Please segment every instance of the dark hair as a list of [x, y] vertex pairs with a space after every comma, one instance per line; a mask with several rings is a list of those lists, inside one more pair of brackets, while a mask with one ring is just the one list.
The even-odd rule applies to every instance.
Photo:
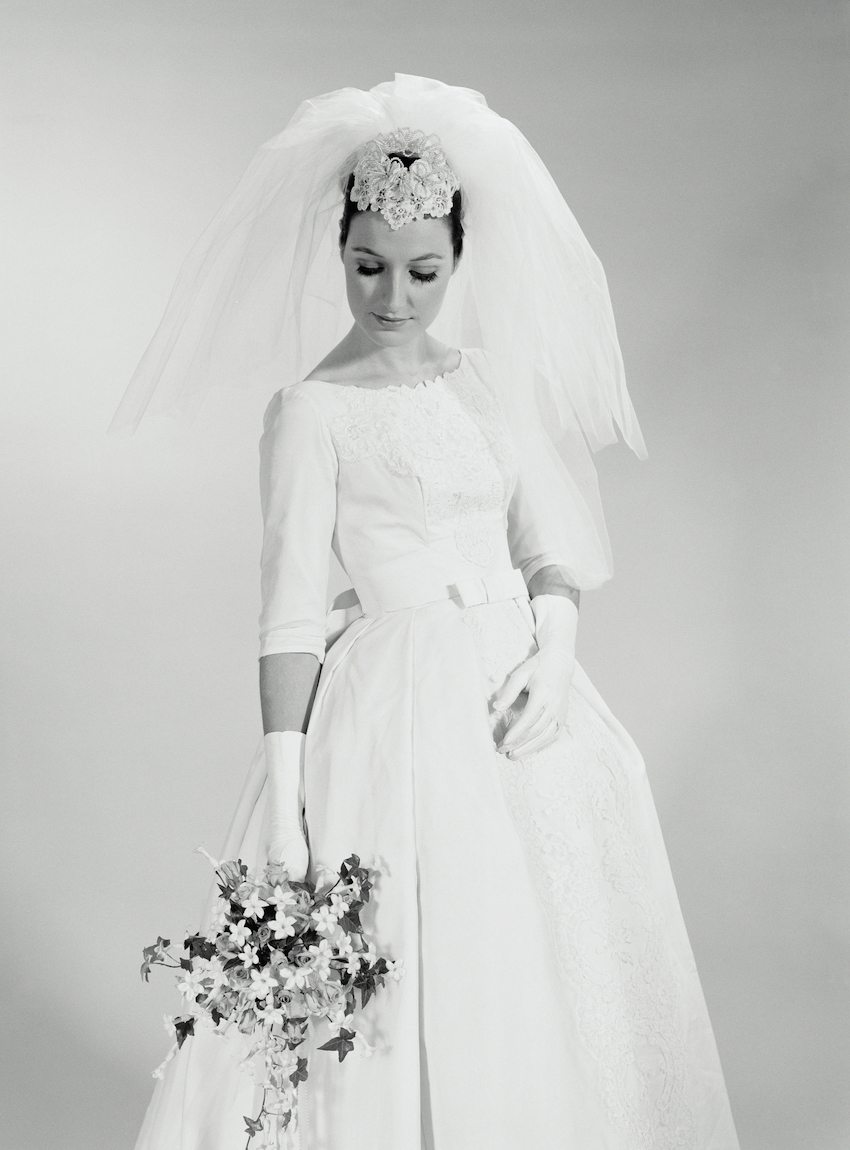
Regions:
[[[446, 217], [449, 227], [454, 259], [456, 264], [462, 255], [464, 234], [462, 219], [462, 197], [459, 189], [453, 193], [451, 211]], [[354, 181], [354, 174], [350, 173], [345, 187], [342, 217], [340, 221], [340, 247], [344, 248], [348, 237], [351, 221], [360, 210], [350, 196]], [[419, 157], [403, 155], [399, 153], [389, 153], [390, 158], [396, 158], [408, 168]]]

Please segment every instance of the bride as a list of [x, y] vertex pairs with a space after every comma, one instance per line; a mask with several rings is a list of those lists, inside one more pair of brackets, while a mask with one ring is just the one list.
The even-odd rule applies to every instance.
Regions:
[[[137, 422], [156, 387], [158, 404], [193, 410], [210, 384], [238, 374], [282, 385], [268, 407], [261, 445], [263, 543], [260, 684], [265, 735], [223, 852], [254, 867], [280, 860], [294, 879], [335, 868], [353, 851], [381, 862], [367, 929], [379, 950], [404, 963], [405, 976], [367, 1004], [361, 1026], [375, 1052], [343, 1062], [316, 1053], [300, 1093], [297, 1137], [304, 1150], [701, 1150], [736, 1150], [737, 1143], [714, 1042], [640, 755], [574, 660], [580, 588], [599, 586], [611, 569], [588, 452], [621, 434], [641, 454], [644, 446], [626, 392], [604, 275], [542, 163], [518, 131], [470, 91], [402, 75], [368, 93], [347, 89], [306, 103], [281, 136], [266, 145], [189, 260], [160, 328], [115, 419], [118, 427]], [[243, 1115], [254, 1112], [254, 1085], [226, 1040], [199, 1031], [169, 1064], [149, 1109], [136, 1150], [224, 1150], [244, 1145]], [[326, 611], [332, 551], [353, 585]]]

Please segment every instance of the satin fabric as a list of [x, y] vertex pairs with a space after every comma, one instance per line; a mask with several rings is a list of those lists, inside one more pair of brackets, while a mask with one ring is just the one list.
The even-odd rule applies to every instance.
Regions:
[[[712, 1032], [640, 754], [578, 667], [570, 694], [569, 724], [552, 747], [513, 764], [495, 749], [508, 717], [493, 711], [491, 697], [518, 663], [535, 651], [531, 608], [523, 597], [471, 606], [449, 597], [396, 610], [383, 610], [377, 590], [412, 561], [449, 585], [477, 576], [537, 569], [547, 561], [546, 539], [525, 501], [509, 435], [486, 381], [486, 361], [467, 353], [458, 371], [414, 389], [367, 390], [312, 381], [289, 390], [271, 404], [262, 451], [265, 516], [263, 642], [265, 651], [324, 650], [324, 584], [332, 545], [370, 610], [346, 628], [327, 653], [305, 743], [305, 794], [313, 872], [338, 866], [352, 851], [382, 869], [363, 922], [380, 950], [405, 963], [406, 974], [370, 1001], [357, 1024], [375, 1051], [338, 1060], [314, 1049], [327, 1035], [314, 1035], [309, 1079], [300, 1090], [298, 1146], [305, 1150], [626, 1150], [738, 1150]], [[230, 1150], [255, 1101], [251, 1080], [236, 1065], [241, 1040], [204, 1035], [186, 1041], [156, 1091], [136, 1150]], [[265, 766], [259, 750], [222, 855], [262, 866], [266, 836]]]

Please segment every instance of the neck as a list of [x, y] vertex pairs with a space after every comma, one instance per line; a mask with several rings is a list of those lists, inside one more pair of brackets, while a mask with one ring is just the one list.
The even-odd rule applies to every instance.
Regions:
[[354, 361], [361, 365], [365, 374], [373, 378], [391, 381], [421, 378], [443, 351], [442, 346], [427, 333], [423, 333], [409, 342], [397, 346], [381, 347], [365, 337], [355, 325], [345, 338], [340, 348]]

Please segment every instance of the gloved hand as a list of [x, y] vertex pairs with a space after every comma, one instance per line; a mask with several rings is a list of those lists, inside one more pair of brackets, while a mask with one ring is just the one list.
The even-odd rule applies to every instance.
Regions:
[[515, 670], [493, 699], [493, 707], [497, 710], [506, 711], [525, 689], [529, 694], [522, 714], [508, 729], [498, 750], [512, 759], [522, 758], [554, 742], [566, 722], [570, 686], [575, 666], [575, 650], [578, 610], [574, 602], [565, 596], [542, 594], [530, 600], [535, 622], [535, 635], [538, 651]]
[[263, 739], [269, 788], [268, 859], [270, 863], [280, 863], [286, 867], [290, 881], [304, 881], [309, 863], [309, 852], [304, 833], [303, 812], [302, 764], [305, 736], [300, 731], [268, 732]]

